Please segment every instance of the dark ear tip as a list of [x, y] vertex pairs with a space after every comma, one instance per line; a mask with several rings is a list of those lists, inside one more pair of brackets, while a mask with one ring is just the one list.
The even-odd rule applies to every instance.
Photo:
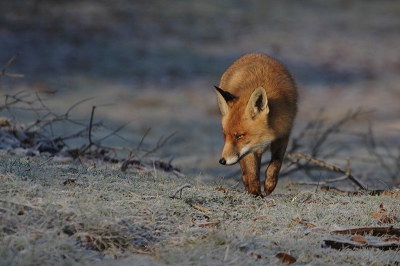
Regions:
[[216, 86], [213, 87], [221, 94], [221, 96], [226, 100], [224, 101], [229, 102], [234, 101], [238, 99], [237, 97], [226, 91], [225, 91], [220, 88]]

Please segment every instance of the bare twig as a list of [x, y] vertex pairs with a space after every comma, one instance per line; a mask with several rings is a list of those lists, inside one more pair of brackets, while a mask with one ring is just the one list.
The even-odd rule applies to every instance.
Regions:
[[371, 124], [369, 124], [368, 133], [366, 137], [366, 145], [369, 153], [373, 155], [379, 164], [387, 174], [392, 180], [395, 186], [400, 184], [400, 144], [397, 148], [397, 155], [388, 147], [384, 143], [380, 143], [380, 145], [383, 149], [386, 154], [381, 154], [384, 152], [378, 152], [378, 146], [375, 139]]
[[[311, 152], [311, 156], [314, 157], [320, 154], [320, 150], [324, 147], [323, 146], [322, 144], [326, 142], [327, 138], [333, 133], [337, 133], [340, 132], [341, 127], [347, 123], [359, 117], [360, 116], [370, 112], [372, 111], [364, 111], [360, 108], [359, 108], [355, 111], [349, 110], [345, 116], [325, 129], [324, 129], [321, 134], [320, 130], [323, 125], [323, 122], [320, 118], [320, 120], [316, 122], [316, 126], [314, 128], [313, 138], [314, 142], [312, 146]], [[308, 126], [312, 128], [312, 124], [313, 122]]]
[[211, 211], [201, 206], [197, 203], [190, 206], [194, 207], [193, 208], [198, 210], [202, 212], [208, 213], [212, 212]]
[[94, 143], [92, 141], [92, 131], [93, 121], [94, 113], [96, 106], [92, 106], [91, 117], [90, 116], [89, 131], [88, 136], [89, 144], [83, 147], [79, 152], [81, 154], [85, 153]]
[[292, 166], [297, 164], [300, 159], [301, 158], [297, 158], [297, 159], [293, 161], [280, 170], [280, 173], [287, 171], [287, 169], [288, 169]]
[[328, 185], [326, 184], [342, 181], [348, 179], [348, 177], [349, 176], [346, 175], [336, 178], [323, 181], [313, 182], [309, 182], [305, 181], [297, 182], [294, 184], [303, 185], [318, 185], [316, 186], [323, 185]]
[[151, 129], [151, 127], [149, 128], [148, 129], [142, 137], [140, 142], [138, 146], [137, 145], [137, 149], [140, 149], [143, 143], [145, 138], [150, 131]]
[[0, 71], [0, 76], [4, 75], [6, 76], [20, 78], [24, 77], [24, 75], [22, 74], [17, 74], [5, 73], [5, 72], [7, 68], [20, 54], [20, 52], [19, 52], [11, 58], [3, 68], [1, 72]]
[[189, 184], [185, 184], [181, 186], [176, 189], [170, 193], [169, 197], [171, 198], [175, 198], [177, 193], [180, 192], [180, 198], [182, 195], [182, 190], [185, 188], [189, 188], [192, 186]]
[[89, 140], [89, 147], [93, 144], [92, 139], [92, 133], [91, 135], [93, 122], [94, 113], [96, 106], [94, 106], [93, 105], [90, 119], [89, 130], [88, 138]]
[[157, 143], [157, 146], [143, 155], [141, 158], [144, 158], [151, 154], [155, 152], [159, 149], [164, 146], [166, 142], [178, 133], [178, 131], [175, 131], [164, 139], [163, 136], [161, 137]]
[[66, 112], [65, 115], [65, 117], [68, 117], [69, 113], [76, 107], [81, 104], [94, 98], [87, 98], [85, 99], [84, 99], [80, 101], [79, 101], [71, 106]]
[[304, 154], [300, 153], [295, 153], [297, 154], [289, 154], [288, 157], [291, 158], [295, 158], [295, 157], [299, 158], [303, 158], [309, 161], [310, 162], [315, 164], [321, 167], [328, 169], [332, 171], [341, 173], [348, 177], [349, 179], [362, 189], [366, 191], [366, 187], [362, 184], [360, 180], [352, 175], [351, 176], [349, 162], [348, 160], [348, 166], [347, 171], [342, 170], [342, 169], [333, 165], [331, 165], [321, 160], [313, 158]]
[[120, 126], [109, 134], [102, 138], [97, 141], [99, 143], [108, 138], [112, 136], [116, 136], [126, 141], [129, 141], [127, 140], [121, 136], [117, 134], [120, 131], [127, 125], [132, 122], [130, 121], [131, 122], [127, 122]]

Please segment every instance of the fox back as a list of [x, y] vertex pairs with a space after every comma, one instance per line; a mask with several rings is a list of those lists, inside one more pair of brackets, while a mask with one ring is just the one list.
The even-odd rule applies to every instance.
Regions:
[[[221, 77], [220, 86], [216, 87], [218, 98], [218, 103], [222, 116], [222, 126], [225, 143], [220, 162], [227, 165], [235, 164], [250, 153], [259, 154], [259, 158], [268, 146], [278, 140], [288, 140], [297, 110], [297, 93], [295, 84], [291, 76], [284, 66], [276, 60], [262, 54], [253, 53], [244, 55], [232, 64]], [[285, 153], [287, 142], [283, 141], [279, 153]]]

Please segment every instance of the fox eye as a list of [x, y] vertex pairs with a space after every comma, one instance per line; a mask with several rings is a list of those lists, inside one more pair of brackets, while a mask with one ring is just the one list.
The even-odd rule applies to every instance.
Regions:
[[240, 135], [235, 135], [235, 139], [238, 140], [242, 139], [243, 138], [245, 134], [238, 134]]

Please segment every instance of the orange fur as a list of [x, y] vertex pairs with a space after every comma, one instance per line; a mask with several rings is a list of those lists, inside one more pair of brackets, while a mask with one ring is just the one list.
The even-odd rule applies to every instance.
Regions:
[[251, 193], [260, 196], [261, 192], [259, 177], [261, 157], [262, 153], [271, 145], [271, 161], [266, 172], [266, 179], [264, 185], [264, 189], [267, 195], [274, 190], [293, 123], [297, 110], [297, 92], [294, 82], [289, 73], [283, 65], [274, 59], [262, 54], [253, 53], [244, 55], [232, 64], [222, 76], [219, 87], [216, 87], [219, 107], [222, 115], [222, 125], [225, 143], [222, 153], [220, 163], [230, 165], [240, 161], [245, 188]]

